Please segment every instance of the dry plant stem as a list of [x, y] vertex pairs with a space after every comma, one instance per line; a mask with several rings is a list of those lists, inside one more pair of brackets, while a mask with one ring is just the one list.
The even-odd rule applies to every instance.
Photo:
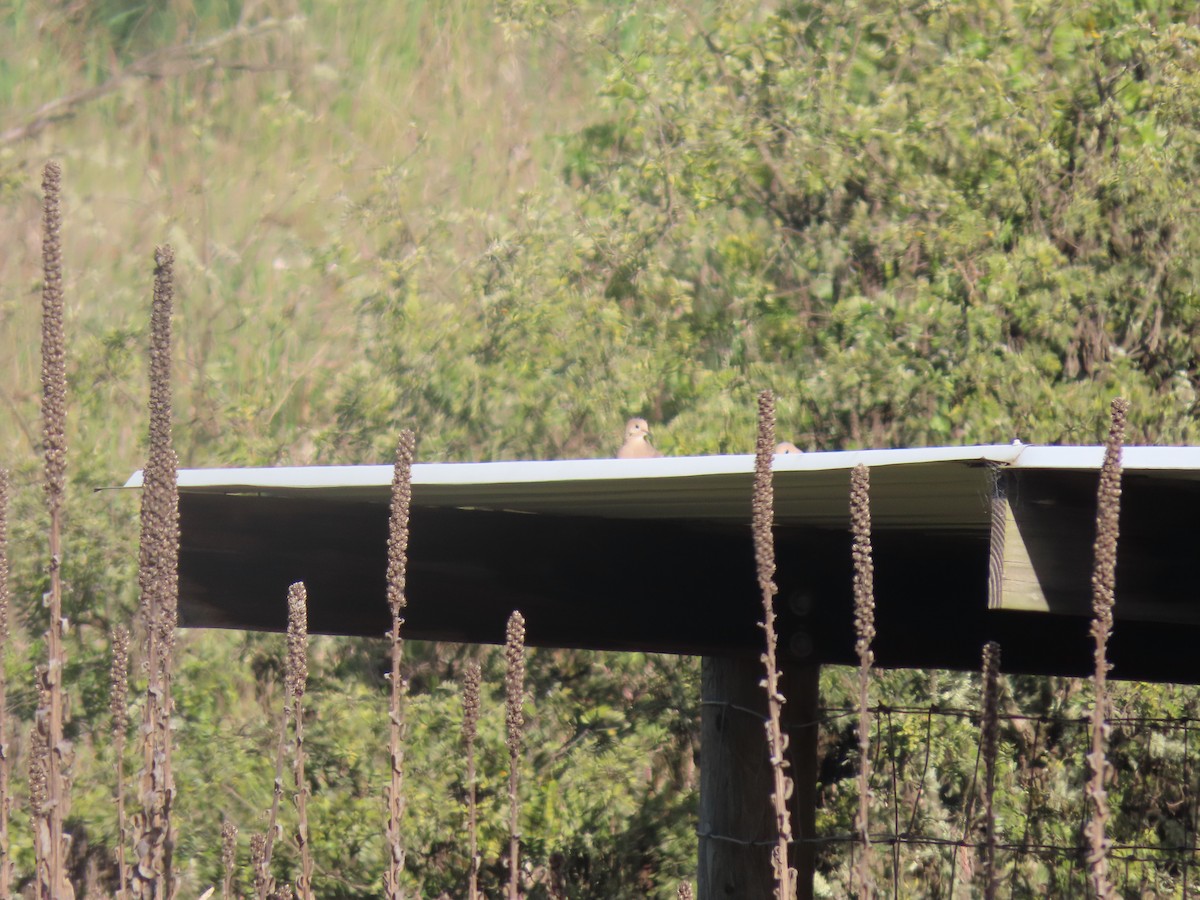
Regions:
[[300, 851], [301, 869], [296, 885], [296, 893], [303, 900], [311, 900], [313, 869], [307, 815], [307, 789], [303, 729], [303, 697], [307, 684], [307, 614], [306, 591], [303, 583], [295, 583], [289, 588], [288, 603], [289, 611], [287, 681], [291, 704], [295, 746], [294, 764], [293, 769], [297, 815], [296, 841]]
[[39, 665], [35, 680], [38, 702], [35, 724], [30, 733], [29, 772], [29, 797], [31, 830], [34, 836], [35, 868], [34, 883], [38, 900], [50, 900], [53, 896], [50, 886], [49, 851], [49, 828], [47, 822], [47, 807], [50, 801], [47, 768], [48, 758], [45, 723], [49, 711], [44, 671], [44, 665]]
[[401, 630], [406, 604], [406, 579], [411, 499], [411, 473], [416, 438], [411, 430], [404, 430], [399, 437], [393, 475], [388, 547], [387, 596], [392, 619], [389, 637], [391, 642], [390, 705], [390, 782], [387, 793], [388, 810], [387, 839], [389, 850], [389, 864], [384, 876], [386, 897], [390, 900], [399, 900], [403, 895], [401, 882], [405, 859], [401, 827], [405, 804], [404, 787], [404, 748], [406, 683], [402, 675], [403, 644]]
[[223, 871], [222, 894], [223, 900], [234, 900], [234, 891], [233, 887], [236, 868], [236, 840], [238, 832], [236, 825], [226, 819], [222, 826], [222, 855]]
[[519, 775], [524, 726], [523, 703], [525, 672], [525, 621], [520, 611], [514, 611], [509, 618], [506, 629], [506, 741], [509, 753], [509, 816], [510, 836], [508, 900], [519, 900], [519, 852], [520, 838], [519, 815]]
[[1095, 642], [1094, 657], [1095, 669], [1093, 677], [1094, 697], [1091, 726], [1092, 747], [1088, 757], [1091, 775], [1085, 789], [1092, 815], [1084, 828], [1090, 879], [1095, 896], [1101, 900], [1118, 897], [1109, 877], [1108, 853], [1112, 843], [1106, 832], [1110, 813], [1106, 787], [1113, 770], [1105, 757], [1109, 733], [1109, 700], [1107, 692], [1107, 643], [1112, 631], [1121, 487], [1121, 457], [1128, 405], [1123, 398], [1112, 401], [1111, 420], [1098, 487], [1096, 531], [1092, 582], [1093, 610], [1091, 633]]
[[140, 616], [144, 632], [147, 691], [143, 714], [143, 768], [138, 782], [142, 805], [135, 824], [138, 859], [130, 872], [134, 897], [164, 900], [173, 896], [175, 888], [172, 872], [173, 835], [171, 821], [174, 787], [171, 765], [171, 663], [177, 619], [179, 533], [177, 463], [171, 440], [171, 329], [173, 254], [169, 245], [157, 249], [151, 324], [149, 424], [149, 456], [144, 471], [139, 559]]
[[678, 900], [692, 900], [693, 894], [690, 882], [685, 881], [680, 883], [678, 890]]
[[480, 861], [478, 847], [476, 799], [475, 743], [480, 706], [481, 671], [478, 661], [472, 660], [467, 663], [463, 683], [463, 715], [462, 734], [466, 758], [467, 806], [469, 847], [468, 900], [479, 900], [478, 877]]
[[268, 870], [266, 855], [267, 835], [260, 833], [256, 833], [250, 836], [250, 850], [254, 879], [254, 887], [257, 900], [267, 900], [272, 885]]
[[982, 753], [985, 766], [984, 820], [985, 824], [984, 857], [984, 900], [992, 900], [996, 896], [997, 882], [995, 868], [996, 834], [995, 829], [994, 800], [995, 774], [999, 725], [999, 677], [1001, 652], [999, 643], [989, 642], [984, 645], [982, 663], [983, 701], [981, 732]]
[[117, 864], [119, 883], [119, 898], [127, 897], [128, 885], [125, 844], [127, 833], [125, 813], [124, 754], [128, 721], [127, 701], [128, 697], [128, 660], [130, 636], [124, 625], [116, 625], [113, 630], [112, 641], [112, 662], [110, 672], [110, 712], [114, 752], [115, 784], [115, 796], [117, 815]]
[[9, 622], [10, 597], [9, 590], [8, 537], [7, 518], [9, 478], [8, 471], [0, 468], [0, 899], [11, 897], [14, 872], [10, 849], [9, 823], [11, 814], [10, 765], [8, 734], [6, 663], [10, 635]]
[[758, 583], [762, 595], [764, 619], [759, 625], [764, 629], [766, 649], [762, 657], [765, 668], [764, 686], [767, 694], [767, 711], [766, 729], [769, 757], [773, 773], [772, 801], [777, 830], [776, 844], [772, 854], [776, 900], [792, 900], [796, 895], [797, 872], [788, 865], [788, 847], [792, 840], [791, 819], [788, 807], [793, 787], [787, 772], [786, 754], [788, 742], [781, 725], [782, 706], [786, 701], [779, 687], [780, 676], [777, 661], [777, 635], [775, 623], [774, 597], [777, 592], [774, 576], [776, 567], [773, 540], [773, 493], [772, 470], [775, 442], [774, 398], [769, 390], [758, 395], [758, 425], [753, 499], [753, 534]]
[[857, 464], [851, 474], [850, 512], [853, 536], [852, 552], [854, 569], [853, 581], [856, 651], [859, 659], [858, 678], [858, 738], [859, 760], [858, 785], [858, 808], [855, 821], [857, 837], [863, 846], [855, 865], [854, 879], [859, 898], [871, 898], [875, 889], [869, 831], [870, 815], [870, 703], [869, 690], [874, 657], [872, 647], [875, 631], [874, 617], [873, 560], [869, 470], [864, 464]]
[[66, 878], [63, 824], [68, 804], [66, 774], [71, 752], [63, 737], [64, 711], [62, 676], [66, 662], [63, 641], [61, 558], [62, 509], [64, 501], [66, 461], [66, 384], [64, 318], [60, 235], [61, 223], [60, 198], [61, 169], [52, 161], [44, 169], [43, 245], [42, 402], [45, 489], [49, 514], [49, 574], [50, 586], [46, 599], [49, 610], [49, 627], [47, 632], [48, 664], [44, 671], [47, 689], [46, 747], [46, 774], [49, 802], [46, 810], [48, 882], [41, 887], [58, 898], [70, 891]]
[[290, 692], [285, 690], [285, 707], [278, 734], [276, 752], [276, 762], [271, 805], [262, 850], [262, 858], [257, 863], [261, 867], [268, 894], [274, 890], [274, 883], [269, 874], [280, 807], [284, 788], [284, 773], [287, 747], [288, 722], [291, 715], [291, 705]]

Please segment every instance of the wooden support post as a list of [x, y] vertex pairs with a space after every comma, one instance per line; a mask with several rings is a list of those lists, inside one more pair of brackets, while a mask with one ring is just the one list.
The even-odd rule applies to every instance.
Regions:
[[[775, 894], [770, 854], [775, 839], [770, 797], [771, 779], [765, 732], [765, 693], [760, 684], [763, 676], [762, 662], [752, 657], [704, 657], [702, 668], [702, 699], [698, 893], [700, 900], [721, 900], [725, 898], [770, 898]], [[783, 726], [790, 739], [791, 776], [795, 784], [792, 802], [793, 832], [799, 840], [815, 836], [817, 753], [817, 713], [819, 666], [808, 665], [784, 667], [783, 689], [788, 701], [784, 708]], [[792, 848], [791, 863], [798, 871], [797, 900], [812, 900], [816, 845], [800, 841]]]

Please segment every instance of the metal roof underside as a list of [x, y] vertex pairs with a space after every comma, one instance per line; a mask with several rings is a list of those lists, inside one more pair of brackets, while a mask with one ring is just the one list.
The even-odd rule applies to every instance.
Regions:
[[[761, 604], [755, 581], [749, 526], [754, 457], [746, 455], [658, 459], [416, 464], [414, 470], [406, 635], [415, 638], [498, 642], [511, 609], [525, 612], [531, 643], [703, 653], [758, 653]], [[1096, 479], [1103, 452], [1099, 447], [992, 446], [852, 451], [776, 456], [774, 483], [782, 645], [795, 661], [850, 662], [853, 649], [848, 494], [849, 472], [860, 461], [871, 468], [878, 632], [876, 651], [880, 664], [974, 669], [984, 639], [1001, 640], [1007, 671], [1086, 672], [1091, 662], [1086, 618]], [[184, 625], [282, 629], [287, 584], [302, 579], [309, 588], [311, 630], [381, 636], [387, 627], [384, 572], [392, 466], [181, 470], [181, 621]], [[1115, 676], [1200, 682], [1190, 649], [1200, 637], [1200, 603], [1193, 601], [1191, 563], [1198, 536], [1192, 515], [1200, 492], [1200, 447], [1126, 447], [1121, 540], [1118, 568], [1118, 623], [1112, 643]], [[126, 485], [140, 487], [140, 471]]]

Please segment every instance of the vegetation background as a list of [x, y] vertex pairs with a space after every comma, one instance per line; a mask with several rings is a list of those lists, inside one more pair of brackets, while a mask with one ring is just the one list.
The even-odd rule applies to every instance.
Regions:
[[[775, 389], [781, 426], [805, 449], [991, 442], [1097, 442], [1109, 397], [1131, 399], [1130, 441], [1196, 442], [1200, 355], [1200, 225], [1193, 186], [1200, 171], [1200, 15], [1184, 0], [688, 2], [213, 0], [14, 1], [0, 5], [0, 462], [13, 469], [13, 589], [27, 623], [7, 661], [15, 716], [31, 716], [44, 572], [37, 462], [39, 168], [51, 156], [63, 163], [71, 395], [69, 536], [71, 728], [78, 747], [72, 809], [81, 861], [105, 869], [113, 841], [106, 679], [108, 632], [135, 607], [136, 500], [93, 488], [120, 484], [143, 463], [146, 325], [153, 245], [169, 240], [177, 256], [176, 442], [184, 467], [387, 461], [400, 427], [416, 425], [419, 461], [610, 456], [627, 414], [646, 414], [668, 454], [750, 452], [756, 391]], [[525, 833], [531, 880], [557, 866], [575, 897], [667, 897], [694, 868], [698, 672], [695, 660], [576, 652], [533, 653]], [[186, 633], [179, 646], [177, 775], [184, 890], [193, 895], [219, 880], [221, 818], [253, 831], [270, 801], [274, 711], [282, 707], [282, 637]], [[386, 701], [382, 640], [315, 640], [308, 735], [318, 887], [324, 897], [376, 897], [383, 868]], [[497, 654], [477, 647], [411, 647], [409, 887], [421, 896], [461, 893], [466, 862], [459, 805], [457, 677], [467, 657], [481, 657], [488, 685], [500, 685]], [[503, 880], [503, 730], [496, 714], [480, 722], [484, 877]], [[962, 803], [965, 731], [939, 735], [933, 776], [947, 817]], [[896, 673], [885, 687], [899, 697], [961, 696], [966, 677]], [[1013, 694], [1032, 704], [1077, 709], [1083, 694], [1070, 682], [1012, 681]], [[1142, 710], [1194, 708], [1189, 691], [1138, 687], [1120, 701]], [[1065, 776], [1048, 782], [1046, 829], [1073, 827], [1054, 811], [1078, 786]], [[847, 746], [832, 736], [828, 788], [851, 774]], [[941, 884], [933, 866], [909, 873], [928, 893]], [[825, 825], [849, 821], [832, 792]], [[832, 670], [825, 689], [832, 702], [847, 691]], [[28, 836], [16, 847], [28, 872]]]

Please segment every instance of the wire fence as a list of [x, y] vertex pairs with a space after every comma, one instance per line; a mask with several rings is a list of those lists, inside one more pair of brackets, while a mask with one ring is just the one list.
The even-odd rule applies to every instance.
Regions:
[[[985, 776], [988, 746], [983, 739], [983, 704], [890, 705], [885, 701], [871, 706], [870, 833], [876, 894], [894, 897], [1092, 897], [1085, 833], [1092, 723], [1085, 709], [1089, 698], [1088, 683], [1075, 679], [1000, 679], [1005, 712], [999, 713], [991, 784]], [[1113, 771], [1106, 785], [1112, 810], [1108, 856], [1112, 886], [1124, 897], [1200, 897], [1197, 845], [1197, 773], [1200, 769], [1200, 690], [1177, 686], [1119, 685], [1113, 692], [1108, 758]], [[846, 896], [863, 846], [855, 827], [855, 771], [830, 769], [830, 761], [852, 762], [858, 707], [828, 704], [817, 721], [823, 763], [816, 836], [807, 840], [818, 844], [818, 894]], [[878, 672], [874, 684], [879, 695], [902, 683], [911, 692], [913, 678]], [[941, 683], [962, 692], [978, 685], [978, 677], [941, 673]], [[855, 674], [849, 669], [830, 676], [848, 686]], [[991, 885], [983, 862], [989, 853], [995, 859]], [[812, 727], [812, 722], [791, 724], [793, 734]], [[994, 824], [989, 836], [987, 809], [993, 809]]]

